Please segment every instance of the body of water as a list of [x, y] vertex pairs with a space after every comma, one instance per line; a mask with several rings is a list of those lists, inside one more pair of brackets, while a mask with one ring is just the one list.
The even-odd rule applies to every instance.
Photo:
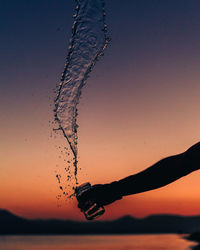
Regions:
[[53, 250], [93, 250], [126, 250], [133, 249], [150, 250], [163, 249], [168, 250], [191, 249], [191, 246], [193, 246], [196, 244], [185, 240], [181, 236], [174, 234], [162, 234], [160, 235], [154, 234], [152, 235], [103, 235], [71, 236], [7, 236], [0, 236], [0, 249], [3, 250]]

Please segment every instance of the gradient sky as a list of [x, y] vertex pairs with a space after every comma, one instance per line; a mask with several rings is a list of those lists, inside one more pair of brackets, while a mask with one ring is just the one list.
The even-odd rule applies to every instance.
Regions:
[[[199, 114], [200, 100], [200, 69], [200, 2], [195, 0], [125, 0], [106, 0], [107, 24], [111, 42], [105, 52], [105, 56], [99, 60], [85, 86], [79, 106], [78, 124], [79, 146], [79, 165], [82, 169], [79, 173], [79, 182], [107, 183], [138, 172], [164, 157], [182, 152], [199, 140], [200, 118]], [[63, 69], [72, 26], [75, 1], [71, 0], [36, 0], [32, 1], [18, 0], [1, 1], [0, 16], [1, 43], [0, 48], [0, 113], [1, 117], [0, 130], [0, 207], [29, 218], [58, 218], [85, 219], [76, 207], [76, 200], [57, 201], [56, 197], [59, 193], [59, 186], [55, 176], [57, 171], [63, 171], [64, 163], [59, 150], [54, 146], [65, 145], [65, 140], [52, 134], [54, 88], [59, 81]], [[106, 213], [101, 219], [112, 219], [127, 214], [139, 217], [159, 213], [182, 214], [187, 215], [200, 214], [200, 172], [196, 172], [164, 188], [128, 197], [107, 207]]]

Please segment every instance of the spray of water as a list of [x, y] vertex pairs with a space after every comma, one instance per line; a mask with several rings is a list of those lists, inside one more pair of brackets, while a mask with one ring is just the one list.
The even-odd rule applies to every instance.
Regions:
[[99, 57], [103, 55], [103, 52], [109, 41], [107, 34], [107, 27], [105, 23], [105, 17], [104, 0], [76, 0], [76, 7], [72, 29], [72, 35], [69, 43], [68, 52], [64, 69], [60, 83], [57, 87], [56, 93], [54, 115], [58, 128], [63, 134], [67, 141], [73, 154], [74, 177], [77, 185], [78, 184], [77, 175], [77, 155], [78, 151], [77, 146], [77, 127], [78, 129], [77, 120], [77, 114], [78, 116], [77, 107], [81, 94], [82, 89], [85, 84], [88, 77]]

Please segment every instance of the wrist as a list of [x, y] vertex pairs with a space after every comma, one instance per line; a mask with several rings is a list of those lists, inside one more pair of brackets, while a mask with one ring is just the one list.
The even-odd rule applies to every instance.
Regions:
[[107, 190], [110, 196], [117, 200], [122, 199], [123, 196], [122, 191], [120, 187], [119, 182], [115, 181], [110, 183], [105, 185], [107, 185]]

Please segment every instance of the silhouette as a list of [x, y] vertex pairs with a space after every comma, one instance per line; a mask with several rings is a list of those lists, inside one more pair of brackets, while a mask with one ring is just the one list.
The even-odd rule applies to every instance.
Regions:
[[196, 242], [197, 243], [199, 244], [196, 245], [191, 247], [191, 249], [196, 250], [200, 250], [200, 232], [196, 232], [194, 233], [193, 233], [184, 237], [185, 239]]
[[190, 233], [198, 230], [200, 222], [200, 216], [189, 216], [169, 215], [165, 214], [161, 215], [154, 215], [139, 219], [131, 216], [126, 216], [119, 218], [115, 220], [103, 221], [92, 221], [94, 222], [82, 221], [63, 220], [55, 219], [28, 219], [17, 216], [13, 214], [8, 211], [0, 209], [0, 236], [3, 235], [66, 235], [89, 234], [134, 234], [165, 233], [175, 233], [179, 232], [184, 233]]
[[[120, 199], [124, 196], [140, 193], [159, 188], [167, 185], [179, 179], [200, 168], [200, 142], [198, 142], [183, 153], [165, 158], [159, 161], [152, 166], [143, 171], [133, 175], [127, 177], [118, 181], [113, 182], [109, 184], [101, 184], [95, 185], [89, 190], [83, 193], [82, 197], [78, 204], [78, 206], [82, 211], [86, 211], [91, 205], [96, 203], [99, 206], [104, 206], [112, 203], [115, 201]], [[96, 211], [98, 208], [96, 206]]]

